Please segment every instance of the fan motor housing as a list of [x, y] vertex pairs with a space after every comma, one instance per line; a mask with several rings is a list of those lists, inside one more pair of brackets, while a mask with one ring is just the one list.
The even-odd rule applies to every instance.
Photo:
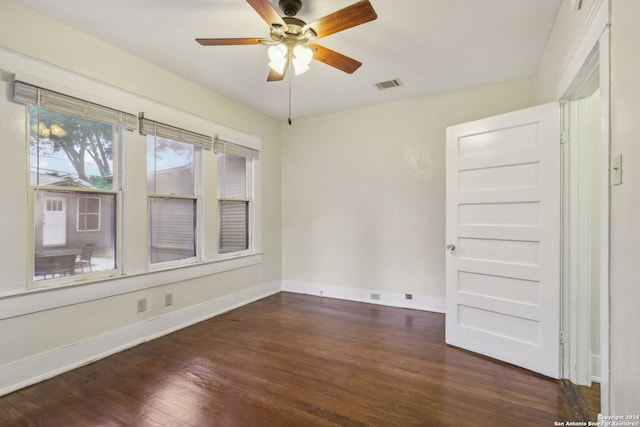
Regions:
[[302, 6], [301, 0], [279, 0], [279, 6], [280, 8], [286, 16], [295, 16], [300, 10]]

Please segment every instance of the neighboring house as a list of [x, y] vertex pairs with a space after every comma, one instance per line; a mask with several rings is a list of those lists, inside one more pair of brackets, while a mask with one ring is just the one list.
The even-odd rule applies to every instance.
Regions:
[[[113, 219], [115, 208], [113, 198], [97, 194], [78, 194], [73, 192], [57, 191], [36, 192], [34, 199], [37, 207], [34, 211], [36, 228], [34, 235], [35, 252], [42, 253], [48, 250], [67, 248], [79, 249], [87, 245], [94, 245], [96, 256], [104, 251], [113, 251], [115, 234]], [[31, 171], [31, 182], [37, 182], [42, 186], [93, 188], [92, 184], [67, 174], [62, 175], [42, 174]], [[110, 253], [108, 257], [114, 256]]]

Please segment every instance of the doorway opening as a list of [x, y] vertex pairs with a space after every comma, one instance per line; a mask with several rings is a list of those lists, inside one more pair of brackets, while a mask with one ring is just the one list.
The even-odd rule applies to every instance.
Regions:
[[594, 383], [600, 383], [601, 404], [600, 413], [608, 414], [608, 321], [609, 251], [609, 117], [608, 33], [606, 29], [585, 60], [562, 97], [563, 145], [563, 249], [562, 334], [564, 338], [562, 360], [563, 377], [580, 386], [590, 386]]

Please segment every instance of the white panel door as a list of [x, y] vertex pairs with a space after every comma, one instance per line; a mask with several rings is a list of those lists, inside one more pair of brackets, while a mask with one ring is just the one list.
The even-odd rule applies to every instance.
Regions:
[[446, 212], [448, 253], [446, 259], [446, 343], [454, 345], [529, 369], [554, 378], [559, 378], [560, 292], [560, 157], [559, 104], [553, 103], [447, 128]]
[[48, 197], [44, 197], [44, 203], [43, 226], [43, 238], [42, 242], [43, 246], [63, 245], [66, 244], [66, 234], [67, 236], [66, 225], [67, 216], [66, 209], [66, 201], [64, 198]]

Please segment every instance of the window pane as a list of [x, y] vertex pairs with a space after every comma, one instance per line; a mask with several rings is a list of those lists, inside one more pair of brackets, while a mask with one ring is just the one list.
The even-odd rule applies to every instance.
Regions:
[[113, 154], [114, 126], [77, 116], [33, 105], [29, 105], [31, 185], [66, 187], [75, 187], [113, 189]]
[[93, 196], [91, 197], [79, 197], [78, 200], [77, 231], [100, 231], [100, 217], [101, 213], [100, 208], [100, 204], [101, 198]]
[[196, 200], [190, 199], [180, 199], [150, 198], [150, 234], [151, 238], [150, 259], [151, 263], [165, 262], [195, 257]]
[[219, 153], [217, 157], [218, 163], [218, 198], [232, 198], [247, 199], [247, 159], [243, 157]]
[[[115, 253], [116, 243], [116, 194], [91, 194], [74, 191], [51, 191], [37, 190], [35, 194], [34, 209], [35, 247], [34, 280], [38, 281], [63, 276], [91, 272], [116, 269]], [[88, 199], [96, 200], [100, 211], [90, 214], [79, 214], [83, 205], [86, 207]]]
[[86, 217], [85, 226], [84, 230], [91, 231], [99, 231], [100, 227], [100, 219], [98, 215], [94, 214], [87, 214]]
[[86, 198], [86, 213], [93, 214], [99, 213], [100, 203], [100, 199], [97, 197], [88, 197], [90, 198]]
[[147, 136], [147, 169], [148, 173], [147, 190], [149, 194], [164, 194], [168, 195], [172, 194], [184, 196], [194, 196], [194, 150], [196, 149], [193, 145], [153, 136]]
[[219, 253], [226, 253], [236, 251], [244, 250], [248, 249], [248, 207], [249, 203], [245, 201], [219, 201], [220, 243]]

